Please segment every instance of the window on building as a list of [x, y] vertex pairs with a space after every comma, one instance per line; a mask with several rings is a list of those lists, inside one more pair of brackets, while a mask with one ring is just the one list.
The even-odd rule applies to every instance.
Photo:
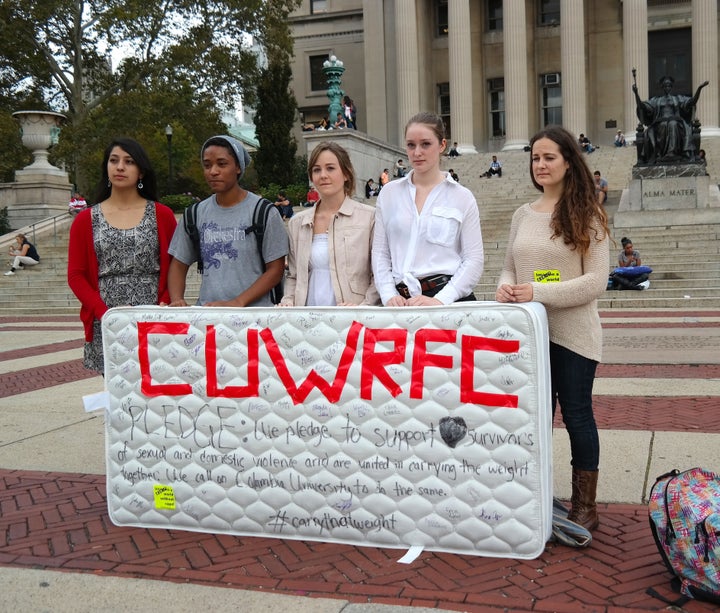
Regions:
[[504, 78], [495, 78], [488, 81], [490, 117], [490, 133], [493, 138], [500, 138], [504, 137], [506, 133], [505, 126]]
[[310, 8], [311, 14], [322, 13], [327, 12], [327, 0], [310, 0]]
[[503, 31], [503, 4], [502, 0], [488, 0], [487, 4], [488, 12], [487, 18], [488, 28], [489, 31]]
[[449, 83], [446, 82], [437, 84], [438, 98], [438, 113], [442, 118], [445, 124], [446, 130], [446, 136], [450, 139], [451, 131], [450, 97]]
[[322, 70], [324, 62], [328, 59], [328, 54], [318, 56], [313, 56], [309, 57], [310, 69], [310, 82], [312, 91], [323, 91], [327, 90], [327, 78]]
[[545, 26], [556, 25], [560, 23], [561, 14], [560, 13], [560, 0], [539, 0], [538, 19], [538, 23]]
[[448, 0], [437, 0], [436, 5], [437, 37], [446, 37], [448, 34]]
[[541, 76], [542, 112], [543, 126], [552, 125], [562, 125], [562, 94], [560, 73], [550, 73]]

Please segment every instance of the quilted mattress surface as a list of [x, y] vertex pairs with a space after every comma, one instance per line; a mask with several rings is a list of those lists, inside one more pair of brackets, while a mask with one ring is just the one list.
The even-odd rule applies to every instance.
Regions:
[[323, 541], [405, 549], [416, 546], [430, 550], [499, 557], [534, 558], [542, 552], [551, 530], [552, 484], [551, 420], [547, 325], [544, 308], [538, 304], [510, 305], [481, 301], [442, 307], [406, 308], [121, 308], [109, 310], [102, 320], [109, 405], [106, 422], [106, 458], [109, 515], [117, 525]]

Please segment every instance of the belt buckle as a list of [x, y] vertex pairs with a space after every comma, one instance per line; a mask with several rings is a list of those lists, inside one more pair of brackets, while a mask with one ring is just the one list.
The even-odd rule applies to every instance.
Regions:
[[411, 297], [409, 292], [409, 288], [404, 284], [397, 284], [396, 288], [398, 292], [403, 298], [408, 299]]
[[434, 276], [427, 278], [421, 282], [421, 287], [424, 291], [431, 290], [439, 286], [441, 286], [447, 283], [448, 277], [447, 275], [434, 275]]

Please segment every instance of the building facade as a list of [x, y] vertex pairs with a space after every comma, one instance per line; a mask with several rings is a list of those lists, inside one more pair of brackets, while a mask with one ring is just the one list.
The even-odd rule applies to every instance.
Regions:
[[295, 44], [293, 87], [303, 123], [315, 122], [327, 115], [328, 101], [322, 63], [332, 54], [344, 62], [342, 89], [356, 102], [359, 128], [371, 136], [400, 146], [406, 121], [419, 110], [431, 110], [444, 116], [451, 141], [457, 141], [461, 153], [522, 149], [537, 130], [548, 124], [561, 124], [575, 134], [585, 133], [595, 144], [610, 145], [619, 128], [631, 141], [638, 123], [632, 86], [634, 78], [643, 101], [660, 93], [659, 79], [666, 74], [675, 78], [675, 93], [692, 94], [701, 82], [708, 81], [696, 109], [704, 137], [720, 136], [718, 97], [718, 0], [303, 0], [290, 22]]

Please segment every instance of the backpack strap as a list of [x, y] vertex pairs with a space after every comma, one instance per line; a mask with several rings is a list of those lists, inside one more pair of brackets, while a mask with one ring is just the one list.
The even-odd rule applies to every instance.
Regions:
[[[675, 599], [671, 599], [664, 596], [652, 587], [646, 588], [646, 594], [655, 598], [669, 605], [677, 610], [685, 610], [681, 608], [692, 599], [688, 596], [682, 595]], [[671, 583], [674, 590], [679, 593], [680, 591], [680, 582], [678, 578], [674, 577]]]
[[[260, 197], [256, 204], [253, 213], [253, 223], [251, 227], [246, 230], [246, 234], [253, 232], [255, 233], [258, 251], [261, 263], [262, 269], [266, 271], [266, 264], [263, 255], [263, 242], [264, 234], [270, 212], [274, 208], [274, 204], [264, 197]], [[279, 303], [283, 295], [282, 280], [270, 292], [271, 301], [275, 304]]]
[[264, 234], [270, 210], [273, 205], [268, 199], [261, 197], [258, 200], [255, 206], [252, 219], [253, 223], [249, 230], [255, 233], [257, 241], [257, 245], [263, 268], [265, 268], [265, 263], [262, 252]]
[[197, 225], [197, 209], [200, 202], [195, 202], [185, 209], [183, 213], [183, 219], [184, 229], [191, 241], [197, 254], [197, 270], [200, 275], [203, 271], [203, 262], [200, 247], [200, 237]]

